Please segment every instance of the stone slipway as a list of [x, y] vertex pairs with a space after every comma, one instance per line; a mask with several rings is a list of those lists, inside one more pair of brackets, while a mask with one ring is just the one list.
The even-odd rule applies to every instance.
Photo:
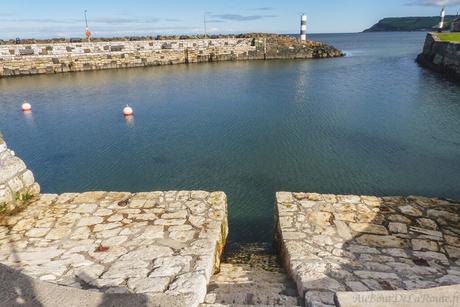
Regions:
[[[395, 290], [418, 290], [460, 284], [460, 205], [444, 200], [415, 197], [385, 197], [329, 195], [310, 193], [300, 193], [278, 192], [277, 196], [276, 211], [276, 235], [282, 261], [287, 271], [297, 284], [299, 294], [305, 297], [306, 306], [335, 306], [335, 292], [387, 291], [391, 293], [410, 296], [414, 292], [391, 292]], [[368, 302], [348, 304], [353, 300], [353, 296], [345, 293], [337, 296], [343, 300], [340, 306], [374, 306]], [[460, 300], [451, 295], [448, 301], [437, 301], [437, 306], [460, 306]], [[459, 296], [458, 288], [431, 290], [435, 293], [455, 293]], [[422, 304], [418, 306], [432, 306]]]
[[57, 306], [69, 296], [69, 302], [76, 302], [71, 306], [96, 306], [98, 301], [109, 302], [115, 298], [118, 305], [131, 300], [137, 306], [170, 306], [172, 301], [177, 306], [195, 306], [204, 301], [208, 281], [219, 265], [219, 259], [228, 235], [226, 194], [219, 192], [210, 193], [202, 191], [170, 191], [142, 193], [90, 192], [79, 194], [43, 194], [27, 205], [24, 210], [3, 218], [0, 223], [0, 276], [5, 281], [0, 287], [0, 306], [9, 306], [13, 302], [45, 299], [44, 306]]

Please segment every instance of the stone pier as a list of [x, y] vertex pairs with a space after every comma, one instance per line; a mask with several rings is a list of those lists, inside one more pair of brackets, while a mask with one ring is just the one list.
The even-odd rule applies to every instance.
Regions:
[[428, 33], [424, 45], [422, 53], [419, 54], [416, 60], [419, 64], [427, 68], [440, 73], [445, 76], [460, 83], [460, 43], [456, 42], [443, 41], [439, 39], [437, 33]]
[[12, 306], [24, 304], [28, 306], [62, 306], [63, 302], [72, 302], [72, 306], [95, 306], [104, 301], [112, 306], [196, 306], [204, 301], [210, 276], [219, 269], [220, 259], [228, 236], [227, 211], [227, 198], [223, 192], [190, 191], [175, 191], [136, 193], [122, 192], [97, 192], [54, 194], [41, 194], [32, 174], [23, 161], [7, 148], [6, 143], [0, 138], [0, 262], [0, 306]]
[[[365, 291], [390, 291], [385, 293], [389, 298], [394, 290], [417, 290], [414, 292], [400, 291], [393, 294], [403, 298], [430, 297], [436, 302], [435, 306], [460, 306], [460, 300], [455, 303], [455, 298], [451, 293], [459, 293], [460, 275], [460, 204], [444, 200], [419, 197], [387, 197], [331, 195], [324, 195], [312, 193], [301, 193], [279, 192], [277, 196], [276, 209], [276, 237], [282, 260], [287, 271], [297, 284], [299, 294], [305, 297], [306, 306], [384, 306], [375, 301], [364, 300], [377, 296], [382, 297], [382, 292], [371, 293]], [[388, 303], [385, 306], [408, 306], [409, 301], [400, 300]], [[357, 296], [349, 295], [345, 292], [358, 292], [363, 301], [353, 301]], [[451, 284], [456, 286], [434, 290], [422, 290]], [[443, 302], [437, 295], [449, 295]], [[418, 306], [434, 306], [420, 301]]]
[[30, 202], [24, 210], [11, 216], [7, 216], [0, 220], [0, 263], [35, 279], [59, 285], [107, 293], [129, 293], [144, 294], [163, 301], [169, 298], [182, 306], [195, 306], [204, 301], [207, 284], [212, 274], [218, 269], [220, 259], [227, 237], [227, 219], [226, 196], [221, 192], [210, 193], [202, 191], [170, 191], [145, 193], [91, 192], [79, 194], [43, 194], [37, 199]]
[[134, 41], [106, 41], [84, 42], [38, 42], [27, 44], [0, 44], [0, 78], [13, 76], [45, 74], [134, 67], [143, 67], [163, 65], [242, 60], [299, 59], [339, 57], [345, 55], [340, 51], [323, 43], [315, 42], [306, 42], [301, 44], [294, 38], [285, 36], [264, 34], [251, 36], [201, 39], [148, 40]]

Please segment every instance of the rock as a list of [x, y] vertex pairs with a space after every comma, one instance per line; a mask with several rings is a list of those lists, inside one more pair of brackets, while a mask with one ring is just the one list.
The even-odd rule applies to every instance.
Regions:
[[416, 257], [429, 260], [431, 259], [436, 260], [444, 264], [448, 265], [449, 263], [449, 261], [445, 255], [441, 253], [429, 251], [423, 252], [418, 251], [414, 251], [413, 254]]
[[408, 232], [406, 224], [394, 222], [390, 222], [388, 227], [391, 233], [406, 233]]
[[76, 208], [72, 210], [72, 212], [79, 213], [92, 213], [97, 209], [98, 205], [95, 203], [90, 203], [86, 204], [81, 204]]
[[293, 193], [285, 192], [277, 192], [276, 194], [276, 198], [279, 203], [292, 203], [294, 202], [294, 198], [292, 194]]
[[357, 232], [367, 233], [378, 234], [387, 235], [388, 233], [387, 229], [384, 226], [380, 225], [371, 224], [365, 223], [349, 223], [350, 228], [354, 231]]
[[78, 279], [83, 281], [87, 283], [91, 283], [98, 279], [100, 275], [104, 272], [104, 266], [96, 264], [88, 266], [86, 266], [82, 267], [75, 271], [75, 275]]
[[77, 227], [94, 225], [102, 223], [103, 219], [101, 217], [93, 216], [91, 217], [82, 217], [77, 224]]
[[180, 275], [174, 280], [172, 284], [170, 284], [169, 289], [166, 293], [170, 292], [171, 293], [194, 293], [194, 300], [193, 305], [198, 303], [203, 302], [206, 295], [206, 286], [207, 282], [205, 276], [200, 272], [196, 272], [192, 273], [188, 273]]
[[394, 214], [389, 216], [388, 215], [388, 220], [390, 221], [403, 223], [408, 224], [412, 223], [411, 222], [411, 220], [404, 216], [402, 215]]
[[424, 250], [435, 251], [435, 252], [439, 250], [438, 244], [437, 243], [433, 241], [416, 239], [412, 239], [411, 241], [413, 250]]
[[355, 240], [359, 243], [363, 245], [373, 246], [378, 247], [392, 247], [403, 248], [407, 247], [407, 243], [405, 240], [391, 236], [366, 235], [361, 235]]
[[102, 278], [106, 279], [127, 278], [131, 278], [146, 277], [149, 272], [148, 267], [147, 269], [148, 264], [147, 262], [138, 260], [119, 260], [111, 265], [107, 271], [102, 275]]
[[399, 279], [399, 277], [394, 273], [381, 272], [369, 271], [354, 271], [354, 274], [363, 279], [377, 279], [382, 280]]
[[454, 258], [460, 259], [460, 248], [451, 246], [444, 246], [444, 248], [449, 256], [449, 257]]
[[131, 251], [120, 258], [121, 261], [135, 261], [140, 260], [147, 261], [151, 261], [154, 259], [161, 257], [170, 256], [173, 254], [173, 250], [170, 248], [162, 246], [156, 246], [155, 248], [143, 247], [140, 248], [134, 251]]
[[335, 220], [334, 222], [336, 226], [337, 232], [339, 236], [346, 240], [351, 240], [353, 237], [351, 233], [349, 228], [345, 222], [339, 220]]
[[437, 224], [433, 220], [425, 218], [418, 218], [417, 221], [418, 225], [422, 228], [433, 230], [435, 230], [438, 228]]
[[415, 207], [416, 206], [406, 205], [404, 206], [399, 207], [399, 209], [403, 214], [413, 216], [422, 216], [423, 212]]
[[311, 224], [323, 226], [328, 225], [330, 225], [332, 216], [332, 214], [328, 212], [311, 212], [307, 218], [307, 219]]
[[49, 231], [45, 238], [48, 240], [59, 240], [64, 238], [70, 235], [72, 230], [71, 228], [67, 227], [60, 227], [58, 228], [54, 228]]
[[169, 278], [130, 278], [128, 281], [128, 287], [134, 291], [136, 293], [142, 293], [163, 292], [167, 289], [169, 282]]
[[99, 224], [94, 226], [93, 230], [94, 232], [98, 232], [112, 229], [117, 228], [123, 226], [123, 224], [119, 222], [113, 222], [115, 223]]
[[453, 222], [458, 222], [460, 219], [458, 214], [446, 211], [437, 210], [433, 209], [429, 209], [431, 210], [427, 210], [427, 216], [432, 218], [437, 219], [441, 218], [448, 221]]
[[322, 291], [310, 290], [312, 291], [307, 291], [305, 294], [305, 304], [308, 306], [318, 306], [331, 305], [335, 305], [334, 300], [334, 292], [326, 291]]
[[460, 247], [460, 235], [458, 236], [444, 235], [445, 241], [446, 239], [447, 244], [452, 245], [450, 246]]
[[409, 229], [412, 232], [420, 233], [425, 234], [431, 236], [438, 237], [442, 237], [443, 235], [441, 232], [432, 230], [428, 230], [426, 229], [413, 226], [410, 226]]
[[363, 291], [367, 291], [370, 289], [362, 283], [358, 281], [349, 281], [345, 283], [351, 290], [352, 291], [356, 292]]
[[31, 229], [25, 233], [26, 236], [34, 238], [41, 237], [45, 236], [50, 230], [49, 228], [33, 228]]

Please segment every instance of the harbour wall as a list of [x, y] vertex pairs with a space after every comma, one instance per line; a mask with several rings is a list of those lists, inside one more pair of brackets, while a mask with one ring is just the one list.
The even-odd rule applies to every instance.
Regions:
[[310, 42], [306, 44], [300, 44], [294, 39], [277, 36], [267, 38], [238, 38], [162, 40], [126, 41], [106, 41], [75, 43], [68, 42], [8, 45], [0, 45], [0, 77], [70, 72], [94, 70], [194, 63], [245, 60], [282, 59], [300, 59], [334, 57], [344, 55], [338, 50], [325, 44]]
[[435, 33], [428, 33], [424, 45], [423, 52], [419, 54], [416, 61], [423, 66], [440, 73], [447, 77], [460, 82], [460, 43], [449, 42], [440, 40]]
[[40, 187], [35, 181], [33, 173], [28, 169], [25, 164], [20, 158], [16, 156], [14, 152], [8, 148], [0, 131], [0, 214], [7, 213], [13, 211], [40, 193]]

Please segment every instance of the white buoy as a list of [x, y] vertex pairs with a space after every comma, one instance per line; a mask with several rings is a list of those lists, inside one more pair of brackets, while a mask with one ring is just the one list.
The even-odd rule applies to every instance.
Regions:
[[123, 109], [123, 112], [124, 116], [132, 116], [133, 114], [133, 110], [130, 106], [129, 108], [129, 105], [125, 105], [127, 106]]
[[31, 111], [32, 109], [32, 108], [31, 104], [30, 104], [26, 102], [25, 101], [22, 105], [22, 111], [27, 112]]

